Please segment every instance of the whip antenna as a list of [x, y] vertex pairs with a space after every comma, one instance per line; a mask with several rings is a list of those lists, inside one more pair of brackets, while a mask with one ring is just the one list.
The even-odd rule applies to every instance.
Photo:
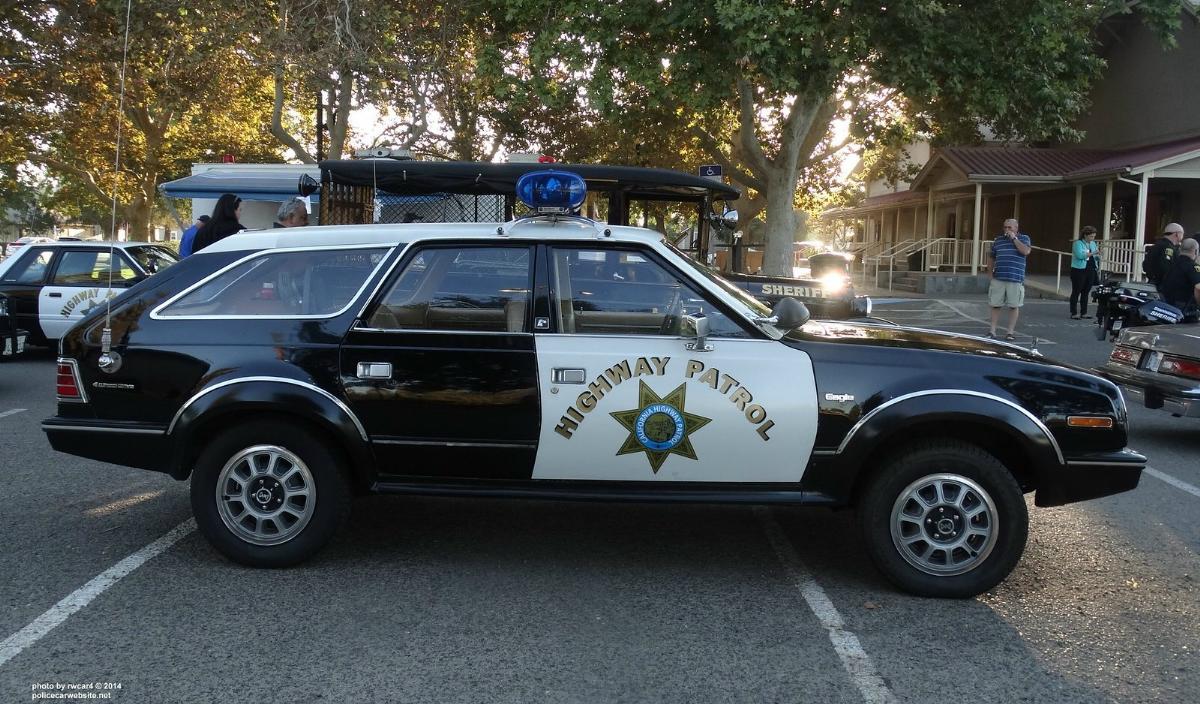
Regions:
[[101, 338], [102, 353], [98, 361], [101, 372], [114, 373], [120, 368], [121, 360], [119, 353], [112, 352], [111, 309], [113, 275], [116, 264], [115, 248], [117, 196], [120, 176], [120, 165], [123, 131], [123, 117], [130, 23], [132, 0], [127, 0], [122, 59], [120, 73], [119, 106], [116, 116], [117, 122], [116, 150], [114, 164], [114, 179], [112, 189], [112, 199], [110, 229], [110, 241], [108, 287], [105, 303], [105, 323]]

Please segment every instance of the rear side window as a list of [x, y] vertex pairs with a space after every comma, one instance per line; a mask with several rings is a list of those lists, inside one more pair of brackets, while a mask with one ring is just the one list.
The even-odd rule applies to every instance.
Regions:
[[65, 250], [62, 255], [51, 283], [55, 285], [80, 286], [107, 286], [111, 276], [112, 283], [119, 285], [136, 279], [139, 275], [128, 260], [120, 253], [115, 253], [116, 267], [110, 266], [114, 258], [109, 251], [85, 250]]
[[44, 282], [54, 254], [52, 250], [44, 249], [33, 251], [30, 255], [15, 263], [11, 267], [4, 275], [4, 281], [25, 284], [39, 284]]
[[447, 247], [422, 250], [410, 260], [370, 317], [368, 327], [379, 329], [498, 332], [525, 332], [531, 286], [530, 247]]
[[193, 317], [327, 317], [340, 313], [354, 300], [386, 256], [386, 247], [296, 251], [268, 251], [236, 265], [188, 292], [155, 313], [155, 317], [166, 318]]

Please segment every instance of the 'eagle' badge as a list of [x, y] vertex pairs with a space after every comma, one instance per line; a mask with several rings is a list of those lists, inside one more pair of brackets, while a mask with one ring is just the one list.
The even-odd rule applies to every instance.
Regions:
[[664, 397], [660, 398], [645, 382], [639, 380], [639, 393], [638, 408], [609, 414], [631, 433], [616, 454], [620, 455], [644, 451], [653, 472], [657, 472], [670, 454], [676, 454], [694, 460], [698, 459], [690, 440], [690, 435], [709, 423], [711, 419], [685, 412], [686, 384], [682, 384]]

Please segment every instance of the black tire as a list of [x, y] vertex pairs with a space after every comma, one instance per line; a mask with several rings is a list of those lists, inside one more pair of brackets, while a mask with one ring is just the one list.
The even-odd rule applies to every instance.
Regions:
[[1022, 493], [1012, 474], [994, 456], [973, 445], [951, 439], [914, 444], [875, 472], [861, 494], [857, 513], [868, 553], [881, 572], [899, 588], [921, 597], [968, 598], [986, 592], [1007, 577], [1022, 556], [1028, 533], [1028, 513]]
[[[263, 419], [220, 432], [199, 455], [191, 479], [191, 505], [200, 531], [220, 553], [237, 563], [257, 567], [284, 567], [303, 562], [327, 544], [348, 516], [351, 493], [342, 456], [321, 439], [321, 435], [308, 426], [279, 419]], [[217, 499], [218, 481], [224, 483], [228, 500]], [[275, 467], [274, 472], [265, 472], [265, 466]], [[277, 527], [272, 536], [270, 525]]]

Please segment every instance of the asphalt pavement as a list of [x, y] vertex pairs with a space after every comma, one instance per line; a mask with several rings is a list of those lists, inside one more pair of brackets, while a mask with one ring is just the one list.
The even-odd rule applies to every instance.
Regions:
[[[52, 352], [37, 350], [0, 368], [0, 702], [38, 701], [36, 694], [76, 692], [115, 702], [932, 702], [1186, 702], [1200, 700], [1200, 494], [1200, 422], [1131, 407], [1131, 445], [1149, 456], [1153, 470], [1134, 492], [1059, 508], [1031, 510], [1030, 540], [1024, 557], [1008, 580], [980, 598], [957, 601], [922, 599], [900, 593], [883, 580], [864, 555], [851, 513], [823, 509], [613, 504], [375, 496], [356, 501], [348, 527], [311, 562], [285, 571], [241, 568], [221, 558], [191, 527], [186, 485], [160, 475], [59, 455], [49, 449], [38, 423], [54, 413]], [[1069, 321], [1064, 302], [1030, 300], [1017, 327], [1023, 346], [1034, 340], [1044, 355], [1088, 367], [1102, 363], [1110, 347], [1094, 338], [1088, 321]], [[969, 333], [987, 332], [984, 298], [887, 300], [876, 313], [899, 322]]]

